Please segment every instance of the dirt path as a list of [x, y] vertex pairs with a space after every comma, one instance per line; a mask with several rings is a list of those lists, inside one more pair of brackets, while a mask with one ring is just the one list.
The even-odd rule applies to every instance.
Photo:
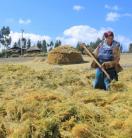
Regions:
[[[49, 68], [58, 68], [73, 69], [79, 68], [83, 70], [91, 70], [90, 65], [92, 60], [91, 58], [87, 56], [83, 56], [83, 58], [85, 62], [86, 63], [78, 64], [62, 65], [51, 65], [47, 63], [47, 57], [27, 57], [11, 58], [0, 58], [0, 64], [18, 64], [25, 65], [32, 68], [33, 69], [37, 71], [44, 70], [42, 69]], [[123, 68], [132, 68], [132, 54], [122, 54], [121, 57], [120, 63]]]

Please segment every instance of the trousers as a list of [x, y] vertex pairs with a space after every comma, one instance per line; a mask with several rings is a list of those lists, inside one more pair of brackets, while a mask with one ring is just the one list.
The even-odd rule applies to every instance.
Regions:
[[116, 68], [111, 68], [106, 70], [107, 72], [110, 76], [111, 80], [108, 79], [105, 75], [100, 68], [98, 68], [96, 69], [95, 80], [93, 82], [93, 87], [96, 89], [100, 89], [109, 90], [111, 81], [114, 80], [118, 81], [118, 75], [115, 69]]

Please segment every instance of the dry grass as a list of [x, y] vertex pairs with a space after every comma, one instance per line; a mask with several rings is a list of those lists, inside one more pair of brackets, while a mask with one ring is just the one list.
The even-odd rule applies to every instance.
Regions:
[[44, 69], [38, 69], [34, 66], [40, 67], [42, 63], [36, 63], [33, 61], [33, 66], [31, 69], [31, 64], [24, 63], [23, 65], [17, 64], [0, 64], [0, 138], [89, 138], [131, 138], [132, 130], [132, 107], [132, 74], [130, 74], [132, 69], [126, 69], [120, 73], [119, 82], [112, 82], [111, 87], [111, 91], [107, 92], [100, 90], [93, 90], [91, 86], [92, 80], [94, 76], [94, 71], [89, 71], [82, 67], [82, 65], [75, 65], [75, 67], [71, 69], [71, 66], [53, 66], [46, 64]]
[[72, 132], [74, 137], [77, 138], [87, 138], [92, 136], [91, 131], [91, 127], [86, 124], [77, 124], [77, 125], [73, 127]]

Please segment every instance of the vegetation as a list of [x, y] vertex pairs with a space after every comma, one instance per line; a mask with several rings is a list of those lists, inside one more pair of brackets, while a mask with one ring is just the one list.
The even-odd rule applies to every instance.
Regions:
[[61, 41], [60, 40], [56, 40], [55, 44], [54, 48], [55, 46], [55, 48], [60, 46], [61, 45]]
[[4, 54], [5, 52], [5, 57], [7, 57], [6, 52], [6, 50], [11, 43], [11, 37], [9, 36], [10, 34], [10, 28], [9, 27], [5, 27], [3, 26], [0, 30], [0, 44], [1, 44], [5, 47]]

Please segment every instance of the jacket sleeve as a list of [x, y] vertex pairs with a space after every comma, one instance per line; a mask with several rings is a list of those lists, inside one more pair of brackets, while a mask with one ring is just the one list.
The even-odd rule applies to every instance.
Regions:
[[114, 60], [116, 64], [119, 64], [120, 58], [120, 48], [118, 47], [117, 47], [113, 48], [113, 50]]

